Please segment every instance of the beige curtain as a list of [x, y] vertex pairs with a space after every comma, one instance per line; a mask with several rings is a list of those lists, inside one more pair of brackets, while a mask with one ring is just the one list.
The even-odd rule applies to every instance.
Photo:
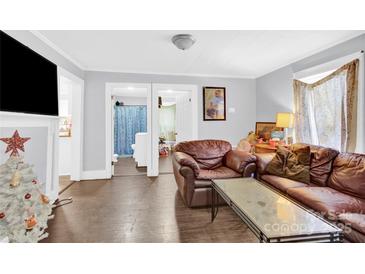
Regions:
[[334, 72], [322, 79], [312, 84], [305, 83], [298, 80], [293, 80], [294, 96], [295, 128], [295, 137], [297, 142], [309, 143], [311, 144], [327, 146], [343, 151], [354, 152], [356, 144], [357, 101], [359, 60], [356, 59], [338, 69]]

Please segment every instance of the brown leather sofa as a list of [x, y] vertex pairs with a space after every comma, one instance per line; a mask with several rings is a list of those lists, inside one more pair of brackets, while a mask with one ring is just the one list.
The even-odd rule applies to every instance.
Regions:
[[267, 165], [276, 153], [256, 153], [257, 175], [259, 180], [268, 184], [302, 204], [336, 223], [343, 228], [346, 239], [353, 242], [365, 242], [365, 155], [353, 153], [340, 153], [334, 149], [316, 146], [311, 146], [310, 184], [307, 184], [276, 176], [267, 174], [265, 171]]
[[[233, 150], [230, 143], [222, 140], [199, 140], [195, 141], [181, 142], [174, 147], [174, 151], [172, 159], [173, 163], [173, 169], [178, 189], [185, 203], [189, 207], [196, 207], [207, 206], [211, 204], [211, 179], [218, 179], [242, 177], [247, 177], [252, 176], [255, 171], [256, 165], [256, 157], [248, 152]], [[219, 203], [225, 203], [221, 199]]]

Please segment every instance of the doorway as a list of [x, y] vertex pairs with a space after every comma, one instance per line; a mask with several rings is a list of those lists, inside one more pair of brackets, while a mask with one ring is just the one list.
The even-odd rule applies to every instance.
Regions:
[[117, 89], [118, 96], [112, 96], [113, 120], [114, 140], [112, 145], [114, 145], [114, 152], [113, 156], [114, 160], [113, 171], [113, 176], [122, 176], [147, 175], [147, 90], [129, 87], [129, 89]]
[[[135, 143], [133, 150], [133, 157], [137, 165], [139, 159], [145, 159], [147, 176], [154, 177], [159, 175], [159, 144], [160, 140], [159, 115], [159, 94], [170, 93], [175, 96], [176, 104], [176, 142], [198, 139], [198, 108], [197, 85], [165, 84], [119, 83], [106, 83], [105, 104], [106, 116], [105, 127], [106, 145], [106, 155], [105, 159], [106, 167], [106, 178], [110, 178], [114, 175], [115, 169], [115, 164], [118, 160], [114, 150], [115, 137], [114, 126], [114, 106], [117, 96], [124, 96], [128, 90], [132, 94], [138, 90], [143, 91], [146, 95], [147, 117], [147, 132], [142, 136], [136, 134]], [[141, 142], [144, 145], [136, 145]]]
[[59, 96], [59, 161], [58, 161], [60, 180], [60, 192], [66, 189], [71, 181], [80, 181], [82, 172], [83, 124], [84, 90], [84, 81], [67, 71], [59, 67], [58, 70]]
[[107, 178], [114, 176], [122, 176], [149, 175], [150, 167], [150, 152], [151, 147], [150, 137], [151, 117], [150, 113], [151, 99], [151, 84], [127, 83], [107, 83], [106, 86], [106, 150], [106, 168]]
[[172, 161], [171, 157], [174, 145], [179, 142], [197, 139], [198, 131], [198, 123], [197, 87], [193, 85], [153, 84], [152, 107], [152, 116], [155, 117], [152, 122], [152, 154], [153, 172], [154, 176], [161, 174], [172, 173]]

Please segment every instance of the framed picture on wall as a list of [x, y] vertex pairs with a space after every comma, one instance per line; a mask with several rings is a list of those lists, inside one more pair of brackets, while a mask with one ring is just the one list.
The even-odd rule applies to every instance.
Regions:
[[272, 132], [275, 131], [281, 131], [284, 129], [276, 127], [276, 122], [256, 122], [255, 135], [256, 133], [257, 138], [262, 138], [264, 142], [265, 141], [268, 141], [271, 137]]
[[203, 120], [206, 121], [222, 121], [226, 120], [226, 91], [225, 87], [203, 87]]

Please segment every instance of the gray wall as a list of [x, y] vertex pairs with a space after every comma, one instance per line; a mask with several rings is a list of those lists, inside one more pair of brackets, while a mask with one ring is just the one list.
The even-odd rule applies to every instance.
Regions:
[[275, 122], [277, 112], [288, 112], [292, 111], [292, 70], [290, 66], [288, 66], [281, 69], [277, 70], [258, 79], [257, 78], [256, 87], [257, 87], [256, 92], [257, 99], [256, 100], [257, 106], [256, 111], [257, 121], [268, 122]]
[[293, 103], [292, 85], [293, 73], [321, 64], [325, 63], [330, 61], [365, 49], [365, 34], [352, 39], [304, 59], [265, 75], [257, 79], [256, 80], [257, 90], [256, 88], [257, 98], [257, 121], [275, 121], [275, 116], [277, 112], [291, 111]]
[[[200, 139], [210, 138], [223, 139], [230, 141], [233, 145], [237, 144], [239, 140], [247, 135], [248, 131], [253, 130], [255, 126], [256, 116], [256, 109], [255, 80], [244, 79], [209, 78], [197, 77], [139, 74], [112, 73], [106, 72], [95, 72], [87, 71], [85, 74], [85, 90], [84, 153], [84, 170], [105, 170], [105, 107], [104, 103], [105, 97], [105, 83], [110, 82], [160, 83], [189, 84], [198, 85], [198, 113], [199, 124], [198, 135]], [[227, 121], [208, 121], [204, 122], [202, 116], [202, 86], [221, 86], [226, 87], [227, 107]], [[235, 107], [236, 113], [228, 113], [229, 107]]]
[[79, 68], [67, 59], [61, 55], [56, 51], [47, 45], [37, 37], [29, 31], [25, 30], [15, 30], [7, 31], [3, 31], [12, 37], [30, 48], [36, 52], [54, 63], [59, 66], [70, 72], [83, 79], [84, 77], [84, 71]]

